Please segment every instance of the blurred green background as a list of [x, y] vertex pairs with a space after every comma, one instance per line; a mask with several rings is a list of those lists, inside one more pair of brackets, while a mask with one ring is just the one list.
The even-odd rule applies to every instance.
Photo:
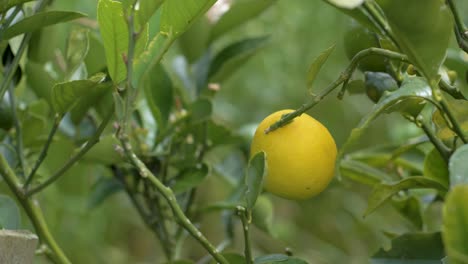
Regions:
[[[221, 38], [213, 48], [215, 51], [229, 43], [248, 37], [270, 35], [269, 44], [222, 85], [214, 101], [216, 119], [234, 130], [248, 135], [252, 133], [255, 125], [270, 113], [284, 108], [297, 108], [310, 97], [306, 84], [306, 74], [312, 59], [329, 46], [336, 43], [336, 49], [325, 65], [314, 84], [314, 90], [318, 91], [334, 80], [347, 65], [347, 60], [344, 54], [342, 38], [350, 19], [323, 1], [301, 0], [280, 0], [257, 18], [237, 28]], [[399, 234], [412, 228], [411, 224], [390, 207], [385, 206], [367, 218], [362, 217], [370, 190], [348, 182], [335, 180], [328, 189], [317, 197], [303, 202], [293, 202], [267, 195], [273, 200], [275, 239], [255, 228], [252, 236], [255, 255], [284, 252], [285, 248], [290, 248], [294, 254], [313, 263], [367, 263], [368, 257], [381, 246], [388, 246], [388, 237], [382, 233]], [[96, 170], [96, 166], [91, 166], [83, 177], [70, 177], [71, 173], [41, 195], [41, 201], [49, 224], [54, 235], [74, 263], [162, 263], [164, 258], [154, 235], [146, 228], [124, 193], [118, 193], [93, 210], [87, 208], [87, 199], [93, 179], [103, 174], [110, 174], [109, 169]], [[341, 100], [336, 99], [336, 92], [332, 94], [308, 112], [329, 129], [339, 147], [343, 144], [352, 129], [372, 106], [372, 102], [363, 96], [347, 95]], [[366, 133], [357, 148], [389, 143], [400, 143], [421, 133], [418, 129], [398, 115], [388, 115], [378, 119]], [[35, 48], [44, 60], [49, 60], [55, 56], [51, 46], [64, 50], [69, 25], [59, 25], [45, 29]], [[204, 182], [198, 198], [200, 206], [209, 202], [223, 199], [229, 192], [228, 186], [214, 175]], [[223, 237], [220, 213], [212, 213], [199, 218], [201, 229], [213, 243], [219, 243]], [[53, 5], [54, 9], [82, 11], [95, 20], [97, 0], [56, 0]], [[189, 237], [185, 243], [183, 257], [197, 259], [203, 257], [206, 253]], [[169, 69], [180, 52], [179, 46], [174, 45], [163, 62]], [[227, 251], [241, 252], [243, 248], [241, 233], [238, 228], [237, 240]], [[463, 15], [468, 13], [466, 1], [458, 0]], [[60, 156], [64, 145], [50, 151]], [[434, 214], [427, 217], [438, 216], [439, 208], [433, 208]], [[27, 219], [23, 216], [23, 221], [27, 226]]]

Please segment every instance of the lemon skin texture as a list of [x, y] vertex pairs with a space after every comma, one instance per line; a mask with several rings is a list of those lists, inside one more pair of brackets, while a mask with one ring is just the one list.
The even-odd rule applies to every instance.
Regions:
[[266, 155], [267, 173], [264, 183], [265, 190], [283, 198], [294, 200], [304, 200], [312, 197], [318, 194], [324, 190], [333, 178], [337, 151], [335, 141], [327, 129], [319, 122], [307, 114], [303, 114], [284, 126], [266, 134], [264, 132], [268, 127], [280, 119], [283, 115], [293, 111], [288, 109], [275, 112], [267, 117], [259, 124], [253, 138], [250, 152], [251, 158], [258, 152], [264, 151]]

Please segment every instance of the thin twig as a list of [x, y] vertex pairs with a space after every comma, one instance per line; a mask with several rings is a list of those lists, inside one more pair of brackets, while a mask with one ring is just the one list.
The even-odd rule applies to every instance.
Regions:
[[36, 172], [46, 157], [47, 156], [48, 150], [53, 140], [53, 138], [59, 126], [60, 122], [62, 118], [62, 115], [56, 114], [55, 116], [53, 125], [51, 131], [50, 131], [46, 142], [42, 149], [40, 154], [34, 166], [34, 167], [28, 176], [26, 180], [23, 189], [27, 189], [29, 185], [32, 181], [34, 177]]
[[[307, 103], [302, 105], [301, 107], [290, 113], [283, 115], [280, 119], [265, 130], [265, 134], [269, 133], [287, 124], [292, 121], [296, 117], [300, 116], [305, 112], [310, 109], [318, 103], [326, 96], [341, 84], [351, 77], [356, 68], [361, 60], [368, 56], [373, 55], [377, 55], [386, 57], [392, 60], [396, 60], [409, 63], [408, 57], [406, 55], [388, 50], [379, 48], [370, 48], [361, 51], [356, 54], [352, 59], [350, 63], [346, 69], [340, 74], [339, 78], [329, 85], [319, 94], [313, 96], [312, 100]], [[343, 90], [339, 93], [344, 93], [344, 88]]]
[[422, 115], [419, 115], [413, 122], [419, 127], [422, 129], [434, 146], [438, 151], [443, 159], [444, 159], [447, 163], [450, 157], [450, 151], [447, 147], [447, 146], [443, 144], [441, 140], [434, 134], [428, 125], [424, 122], [423, 117]]
[[448, 0], [446, 1], [449, 7], [454, 19], [454, 29], [458, 44], [465, 52], [468, 52], [468, 42], [467, 29], [461, 17], [453, 0]]
[[250, 232], [249, 231], [250, 212], [245, 208], [241, 206], [237, 206], [236, 211], [237, 215], [240, 217], [242, 223], [244, 236], [244, 253], [246, 261], [246, 264], [253, 264], [254, 262], [251, 250]]
[[99, 142], [101, 134], [114, 114], [111, 110], [110, 112], [101, 123], [97, 130], [94, 134], [86, 143], [83, 148], [82, 148], [72, 157], [55, 173], [48, 179], [42, 183], [30, 189], [25, 191], [27, 196], [31, 196], [42, 190], [57, 180], [61, 176], [86, 154], [93, 146]]

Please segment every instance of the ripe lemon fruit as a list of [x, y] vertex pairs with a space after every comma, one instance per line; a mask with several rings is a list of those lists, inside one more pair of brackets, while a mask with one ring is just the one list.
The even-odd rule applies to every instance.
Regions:
[[264, 187], [267, 191], [284, 198], [296, 200], [303, 200], [309, 198], [318, 194], [324, 190], [332, 179], [334, 174], [335, 163], [337, 154], [337, 148], [333, 138], [327, 129], [318, 121], [306, 114], [297, 117], [291, 122], [265, 135], [265, 130], [277, 121], [284, 115], [293, 111], [288, 109], [275, 112], [264, 119], [257, 128], [252, 141], [250, 155], [252, 157], [259, 152], [263, 151], [266, 153], [267, 173], [264, 180]]

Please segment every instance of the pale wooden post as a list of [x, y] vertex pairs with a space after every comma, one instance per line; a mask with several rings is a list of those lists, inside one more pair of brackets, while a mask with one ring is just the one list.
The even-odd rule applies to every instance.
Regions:
[[32, 264], [34, 259], [35, 252], [37, 245], [38, 241], [38, 237], [34, 234], [29, 231], [25, 230], [5, 230], [0, 229], [0, 264]]

